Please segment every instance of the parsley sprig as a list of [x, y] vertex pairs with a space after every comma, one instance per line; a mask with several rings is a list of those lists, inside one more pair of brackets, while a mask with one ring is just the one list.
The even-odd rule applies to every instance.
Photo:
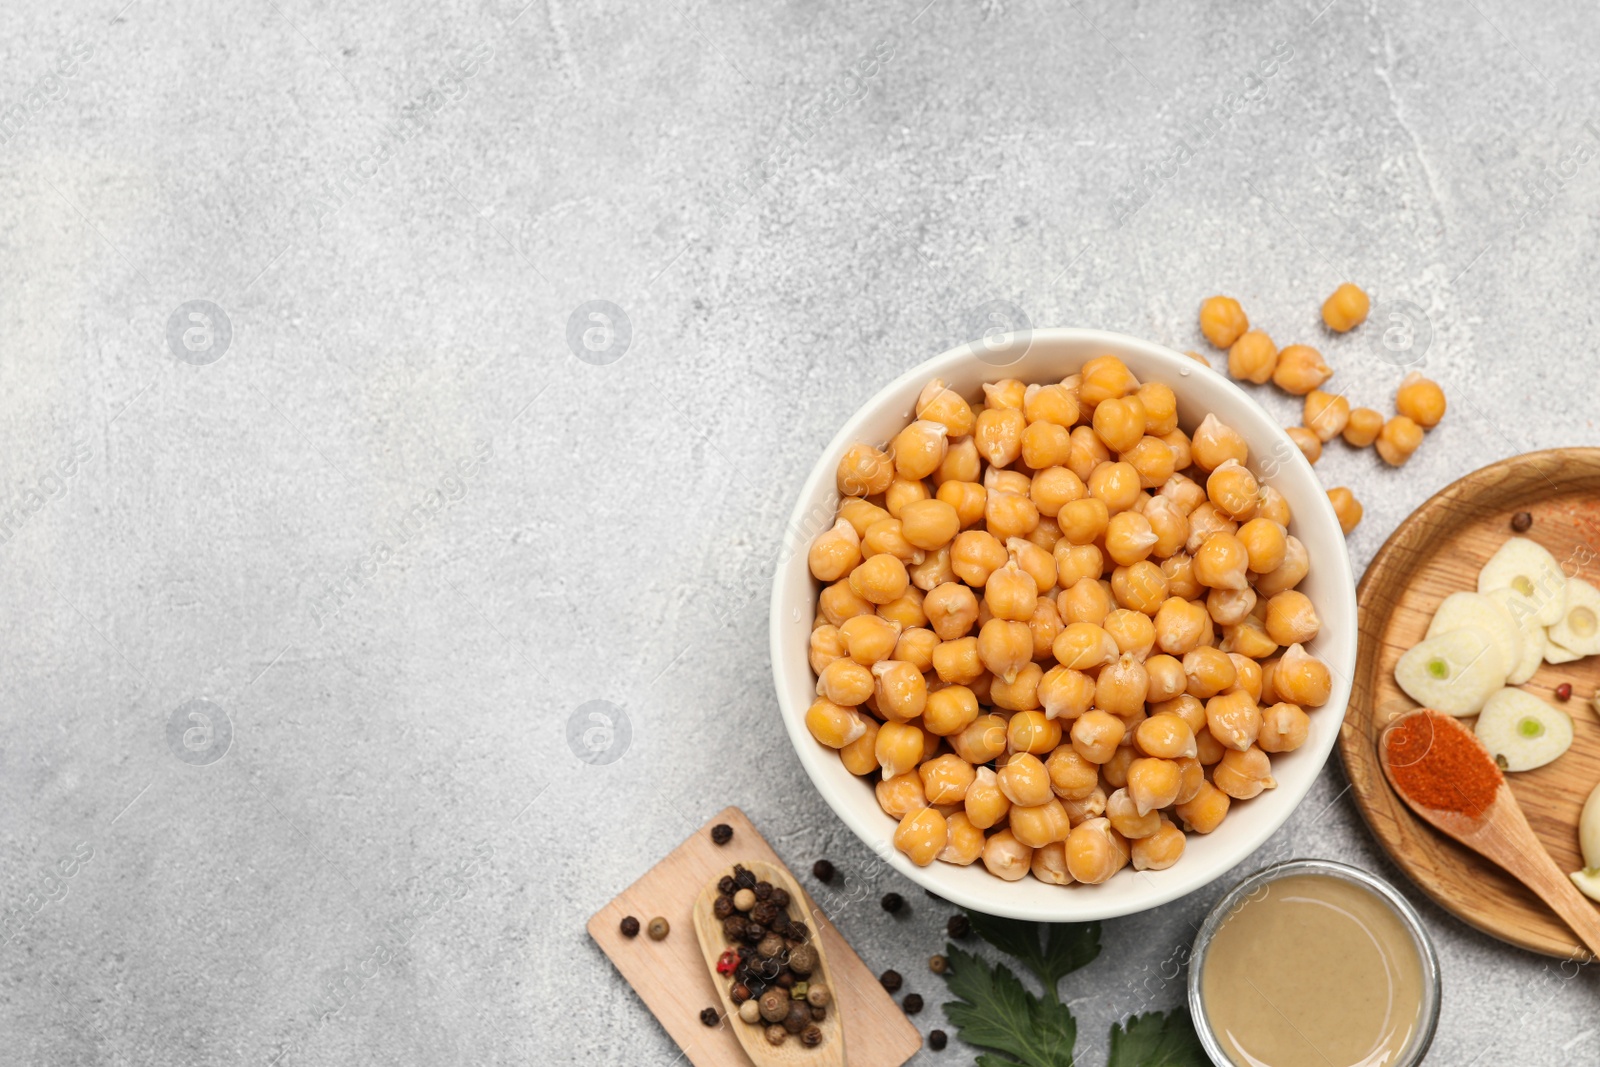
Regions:
[[[1078, 924], [1042, 924], [968, 913], [972, 929], [1038, 979], [1043, 995], [1035, 995], [1005, 963], [988, 964], [980, 957], [950, 944], [945, 948], [950, 967], [945, 976], [950, 992], [959, 999], [944, 1004], [945, 1013], [963, 1042], [988, 1050], [976, 1057], [976, 1067], [1075, 1067], [1076, 1020], [1056, 989], [1062, 978], [1092, 962], [1100, 952], [1100, 926], [1097, 922]], [[1108, 1067], [1206, 1067], [1208, 1062], [1190, 1021], [1187, 1008], [1181, 1006], [1170, 1011], [1135, 1014], [1111, 1028]]]

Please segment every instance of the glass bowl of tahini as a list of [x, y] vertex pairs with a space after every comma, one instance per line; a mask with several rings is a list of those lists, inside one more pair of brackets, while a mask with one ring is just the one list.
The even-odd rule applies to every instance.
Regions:
[[1391, 885], [1356, 867], [1326, 860], [1297, 860], [1270, 867], [1244, 880], [1218, 902], [1197, 935], [1190, 962], [1187, 996], [1201, 1042], [1217, 1067], [1413, 1067], [1421, 1062], [1431, 1042], [1439, 1014], [1441, 986], [1438, 958], [1418, 913]]

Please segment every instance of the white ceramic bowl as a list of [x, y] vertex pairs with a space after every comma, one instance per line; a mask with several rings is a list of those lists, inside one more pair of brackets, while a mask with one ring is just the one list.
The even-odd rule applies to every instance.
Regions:
[[[785, 533], [785, 548], [774, 578], [770, 620], [771, 655], [779, 705], [787, 731], [813, 784], [846, 825], [884, 860], [918, 884], [956, 904], [991, 914], [1041, 921], [1084, 921], [1141, 912], [1203, 887], [1242, 861], [1280, 827], [1311, 787], [1338, 737], [1356, 661], [1357, 614], [1354, 580], [1341, 527], [1318, 478], [1276, 421], [1228, 377], [1161, 346], [1121, 334], [1083, 329], [1042, 329], [975, 342], [920, 364], [889, 384], [848, 420], [819, 459], [803, 487]], [[1334, 684], [1328, 704], [1311, 712], [1310, 738], [1298, 751], [1272, 757], [1277, 787], [1248, 802], [1236, 802], [1221, 827], [1210, 835], [1190, 834], [1183, 859], [1163, 872], [1135, 872], [1129, 866], [1102, 885], [1053, 886], [1029, 877], [1009, 883], [990, 875], [979, 862], [965, 868], [939, 862], [918, 868], [892, 846], [896, 822], [877, 805], [870, 778], [857, 778], [846, 770], [835, 752], [814, 741], [804, 723], [804, 713], [815, 698], [815, 679], [808, 662], [808, 641], [820, 588], [808, 571], [807, 550], [814, 535], [832, 525], [838, 501], [835, 478], [838, 461], [849, 446], [861, 440], [881, 445], [912, 420], [915, 400], [926, 383], [936, 376], [969, 399], [981, 395], [980, 383], [1013, 376], [1026, 382], [1056, 381], [1077, 371], [1089, 358], [1108, 353], [1119, 356], [1139, 379], [1165, 382], [1176, 392], [1180, 425], [1189, 432], [1210, 412], [1241, 433], [1250, 446], [1249, 467], [1284, 495], [1292, 510], [1291, 532], [1303, 542], [1310, 556], [1311, 572], [1299, 587], [1315, 604], [1323, 627], [1309, 650], [1330, 665]]]

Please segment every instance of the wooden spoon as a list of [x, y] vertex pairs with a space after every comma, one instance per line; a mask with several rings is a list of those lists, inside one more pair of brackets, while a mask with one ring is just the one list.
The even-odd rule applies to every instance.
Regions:
[[[1420, 709], [1408, 712], [1391, 722], [1378, 737], [1379, 759], [1392, 788], [1418, 816], [1438, 830], [1500, 866], [1523, 883], [1561, 917], [1595, 957], [1600, 958], [1600, 911], [1574, 886], [1567, 875], [1557, 867], [1532, 830], [1504, 778], [1486, 751], [1483, 756], [1498, 780], [1497, 790], [1487, 809], [1477, 816], [1426, 807], [1405, 792], [1395, 781], [1391, 765], [1388, 740], [1390, 731], [1428, 712]], [[1438, 713], [1427, 716], [1435, 729], [1456, 729], [1479, 745], [1471, 730], [1454, 718]]]
[[[701, 891], [692, 913], [698, 940], [725, 1013], [724, 1025], [731, 1027], [750, 1060], [758, 1067], [846, 1067], [845, 1045], [838, 1004], [829, 1004], [825, 1018], [817, 1024], [824, 1035], [818, 1047], [806, 1048], [797, 1035], [790, 1035], [782, 1045], [770, 1045], [765, 1038], [766, 1023], [748, 1024], [738, 1018], [737, 1007], [731, 1002], [731, 978], [716, 972], [718, 958], [731, 946], [724, 937], [721, 921], [714, 916], [714, 903], [719, 894], [717, 883], [722, 876], [733, 872], [731, 867], [722, 872]], [[782, 868], [754, 859], [743, 865], [760, 879], [789, 892], [791, 900], [788, 910], [792, 918], [810, 923], [815, 912], [807, 896]], [[818, 965], [808, 980], [822, 982], [831, 990], [836, 992], [820, 938], [813, 929], [810, 943], [818, 953]]]

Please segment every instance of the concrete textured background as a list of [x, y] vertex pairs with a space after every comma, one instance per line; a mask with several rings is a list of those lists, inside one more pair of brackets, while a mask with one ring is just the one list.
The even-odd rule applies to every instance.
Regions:
[[[1099, 326], [1195, 348], [1198, 300], [1233, 293], [1279, 341], [1320, 343], [1352, 398], [1385, 408], [1407, 362], [1445, 384], [1452, 413], [1403, 471], [1333, 446], [1318, 471], [1366, 502], [1351, 548], [1358, 570], [1409, 510], [1460, 474], [1521, 450], [1600, 441], [1593, 418], [1596, 245], [1596, 22], [1585, 4], [1545, 5], [1533, 19], [1505, 0], [1403, 6], [1335, 0], [1153, 5], [1017, 0], [632, 5], [510, 0], [335, 4], [320, 0], [116, 0], [0, 10], [0, 472], [0, 589], [9, 617], [0, 651], [0, 1024], [8, 1062], [35, 1064], [671, 1063], [678, 1051], [583, 933], [584, 919], [720, 806], [740, 803], [798, 870], [826, 854], [844, 871], [836, 918], [871, 966], [899, 968], [932, 1003], [918, 1024], [939, 1025], [940, 984], [924, 970], [947, 910], [913, 891], [909, 914], [890, 920], [872, 901], [902, 883], [847, 833], [810, 789], [776, 720], [765, 646], [768, 575], [793, 495], [823, 445], [853, 409], [895, 373], [1000, 321]], [[1464, 928], [1402, 881], [1438, 937], [1448, 993], [1432, 1063], [1564, 1064], [1600, 1057], [1592, 980]], [[1153, 913], [1105, 924], [1103, 958], [1069, 981], [1085, 1063], [1102, 1063], [1108, 1025], [1128, 1011], [1179, 1002], [1175, 962], [1222, 884]], [[1332, 767], [1262, 856], [1334, 856], [1391, 875]], [[1348, 277], [1377, 295], [1375, 323], [1331, 341], [1315, 325], [1320, 298]], [[597, 708], [613, 720], [607, 764], [579, 760]], [[1290, 399], [1258, 389], [1268, 407], [1294, 422]]]

